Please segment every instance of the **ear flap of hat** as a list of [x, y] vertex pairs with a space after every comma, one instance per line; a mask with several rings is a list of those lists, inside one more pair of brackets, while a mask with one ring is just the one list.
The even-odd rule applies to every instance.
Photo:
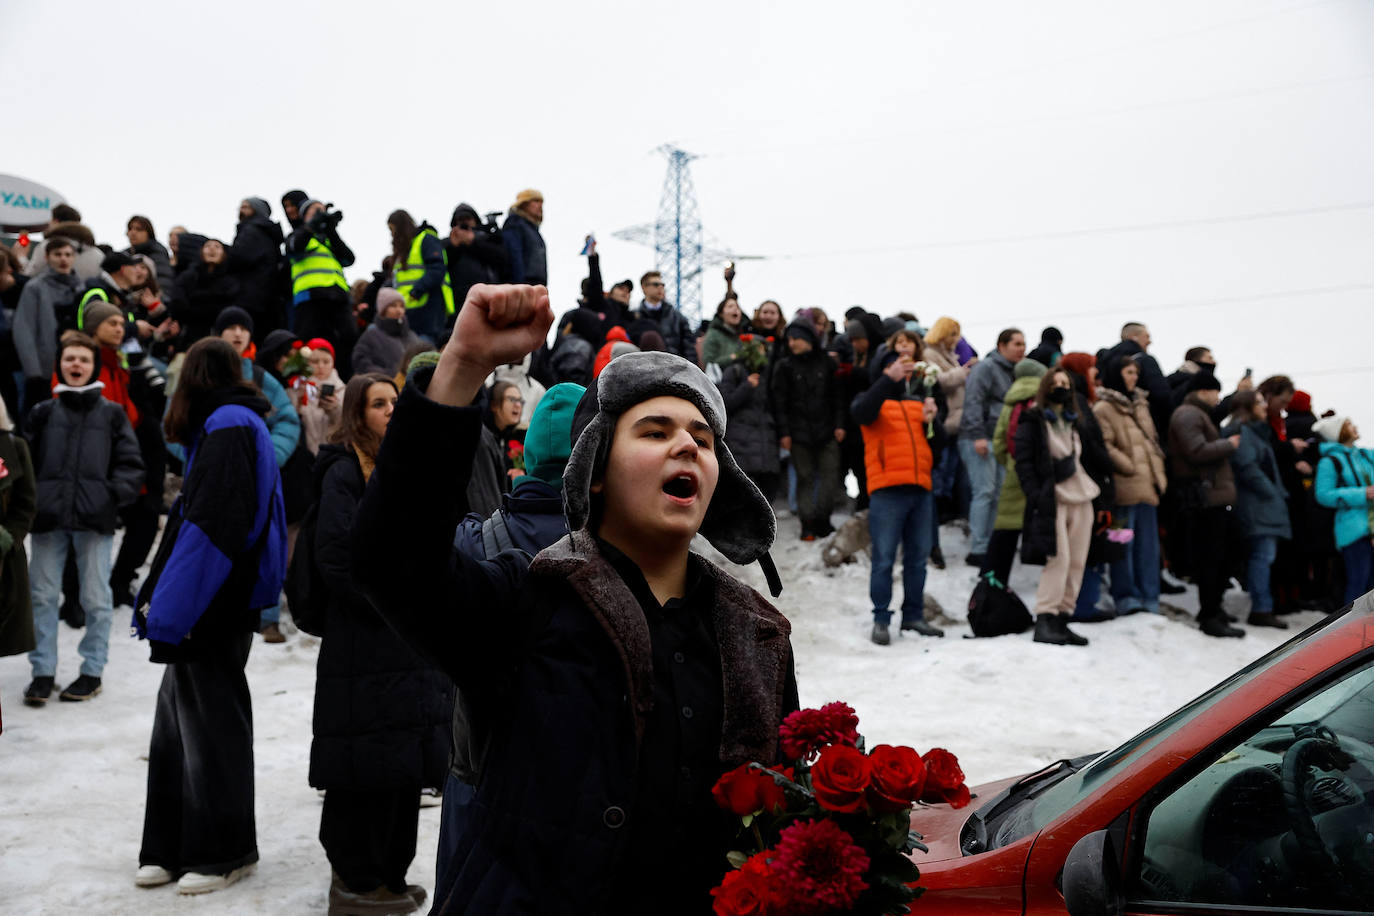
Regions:
[[776, 537], [776, 520], [771, 506], [756, 486], [738, 466], [724, 440], [717, 442], [716, 453], [719, 469], [717, 486], [699, 532], [712, 546], [733, 563], [744, 565], [759, 560], [766, 555]]
[[598, 468], [604, 465], [604, 457], [608, 452], [614, 428], [614, 420], [599, 411], [580, 433], [572, 447], [563, 476], [564, 513], [571, 531], [576, 531], [587, 526], [590, 515], [591, 492], [590, 488]]

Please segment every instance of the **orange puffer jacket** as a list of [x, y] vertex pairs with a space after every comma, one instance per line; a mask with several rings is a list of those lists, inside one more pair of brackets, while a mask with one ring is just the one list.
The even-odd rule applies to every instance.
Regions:
[[911, 399], [888, 399], [883, 401], [876, 421], [861, 427], [865, 446], [865, 463], [869, 493], [886, 487], [916, 484], [928, 490], [932, 487], [931, 477], [933, 456], [925, 434], [923, 401]]

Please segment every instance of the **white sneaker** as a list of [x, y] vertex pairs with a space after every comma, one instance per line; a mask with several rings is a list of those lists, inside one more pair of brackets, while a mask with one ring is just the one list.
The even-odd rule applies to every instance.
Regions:
[[173, 875], [167, 870], [161, 866], [155, 865], [145, 865], [138, 868], [135, 877], [135, 884], [139, 887], [153, 887], [160, 886], [170, 883], [173, 879]]
[[419, 800], [419, 808], [429, 808], [442, 806], [443, 801], [441, 792], [431, 788], [421, 789]]
[[226, 888], [240, 879], [253, 873], [256, 867], [255, 863], [244, 866], [222, 875], [209, 875], [190, 872], [183, 875], [178, 882], [178, 893], [185, 895], [193, 895], [213, 892]]

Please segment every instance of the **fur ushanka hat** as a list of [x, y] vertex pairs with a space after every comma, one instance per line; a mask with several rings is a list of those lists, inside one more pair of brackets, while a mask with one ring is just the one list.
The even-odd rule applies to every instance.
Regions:
[[774, 597], [782, 588], [768, 551], [776, 536], [776, 522], [770, 504], [737, 465], [726, 443], [726, 409], [718, 389], [696, 365], [671, 353], [646, 351], [628, 353], [610, 361], [580, 399], [572, 426], [573, 445], [563, 480], [565, 514], [571, 531], [587, 527], [591, 512], [591, 485], [607, 461], [617, 418], [632, 406], [660, 395], [686, 400], [698, 408], [715, 435], [720, 478], [698, 532], [730, 561], [742, 565], [759, 561]]

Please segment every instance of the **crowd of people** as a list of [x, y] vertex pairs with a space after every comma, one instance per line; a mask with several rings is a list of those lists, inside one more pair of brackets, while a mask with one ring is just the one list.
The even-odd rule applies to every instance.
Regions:
[[[1278, 373], [1223, 394], [1211, 348], [1195, 345], [1166, 376], [1143, 323], [1128, 322], [1107, 346], [1073, 349], [1049, 326], [1032, 349], [1020, 328], [1003, 329], [982, 353], [953, 316], [879, 315], [857, 305], [833, 321], [822, 307], [744, 306], [730, 268], [716, 313], [697, 327], [671, 302], [657, 270], [607, 285], [591, 237], [579, 296], [546, 337], [509, 343], [480, 284], [548, 285], [541, 193], [521, 190], [502, 223], [463, 202], [452, 211], [448, 234], [398, 208], [386, 220], [392, 250], [370, 276], [349, 283], [341, 212], [297, 189], [281, 196], [285, 233], [264, 198], [244, 198], [232, 242], [173, 227], [162, 242], [146, 216], [127, 220], [127, 246], [100, 245], [73, 208], [61, 204], [36, 245], [0, 249], [0, 557], [0, 655], [30, 654], [29, 707], [100, 695], [114, 610], [125, 607], [165, 673], [154, 714], [139, 884], [204, 894], [236, 881], [256, 863], [251, 711], [244, 667], [255, 635], [279, 644], [284, 585], [297, 623], [321, 636], [309, 780], [326, 793], [320, 835], [332, 867], [330, 902], [336, 912], [417, 910], [426, 891], [407, 883], [422, 789], [443, 795], [437, 900], [503, 900], [511, 889], [485, 886], [482, 868], [501, 851], [502, 816], [533, 818], [550, 799], [503, 775], [495, 802], [486, 775], [523, 750], [491, 715], [490, 679], [543, 638], [523, 624], [435, 622], [419, 583], [486, 596], [503, 607], [538, 598], [548, 577], [587, 582], [576, 599], [613, 616], [602, 623], [621, 641], [620, 603], [645, 609], [654, 673], [704, 653], [717, 660], [668, 685], [635, 683], [633, 694], [704, 690], [715, 713], [669, 741], [681, 703], [635, 711], [648, 756], [685, 774], [662, 792], [710, 793], [722, 729], [744, 729], [729, 704], [771, 721], [796, 703], [789, 651], [758, 650], [780, 693], [762, 700], [736, 684], [719, 696], [725, 633], [697, 631], [666, 611], [673, 600], [716, 610], [718, 626], [734, 625], [718, 601], [739, 583], [686, 557], [697, 529], [733, 562], [761, 562], [775, 594], [777, 575], [767, 554], [778, 516], [795, 515], [803, 542], [831, 538], [837, 513], [863, 513], [871, 546], [872, 642], [891, 644], [896, 561], [902, 564], [898, 633], [944, 635], [925, 615], [926, 568], [961, 562], [977, 571], [981, 590], [1006, 593], [1014, 562], [1043, 566], [1033, 604], [1035, 642], [1086, 646], [1069, 624], [1161, 611], [1161, 594], [1197, 586], [1200, 630], [1217, 638], [1244, 636], [1239, 624], [1283, 628], [1289, 611], [1334, 609], [1374, 588], [1374, 451], [1359, 448], [1356, 425]], [[636, 451], [660, 440], [720, 462], [716, 510], [695, 463], [660, 486], [674, 506], [701, 508], [687, 539], [644, 530]], [[448, 408], [458, 462], [428, 492], [404, 476], [403, 452], [423, 478], [425, 397], [416, 395], [406, 434], [387, 435], [403, 393], [414, 387]], [[539, 721], [582, 749], [612, 725], [560, 697], [571, 674], [555, 666], [502, 702], [546, 709]], [[58, 620], [83, 629], [79, 675], [59, 691]], [[433, 533], [452, 560], [374, 534], [392, 524]], [[445, 374], [443, 353], [460, 349], [484, 370], [480, 380]], [[633, 649], [620, 648], [560, 663], [617, 668]], [[1248, 613], [1233, 621], [1222, 605], [1233, 579], [1249, 596]], [[940, 530], [966, 529], [968, 555], [945, 557]], [[763, 598], [736, 601], [787, 637]], [[625, 580], [625, 594], [594, 594], [597, 575]], [[630, 848], [647, 857], [655, 843], [632, 821]], [[512, 548], [538, 561], [494, 574]], [[625, 416], [648, 432], [618, 445]], [[583, 877], [572, 863], [547, 886]], [[611, 855], [590, 835], [585, 856]], [[630, 545], [665, 543], [662, 557]]]

